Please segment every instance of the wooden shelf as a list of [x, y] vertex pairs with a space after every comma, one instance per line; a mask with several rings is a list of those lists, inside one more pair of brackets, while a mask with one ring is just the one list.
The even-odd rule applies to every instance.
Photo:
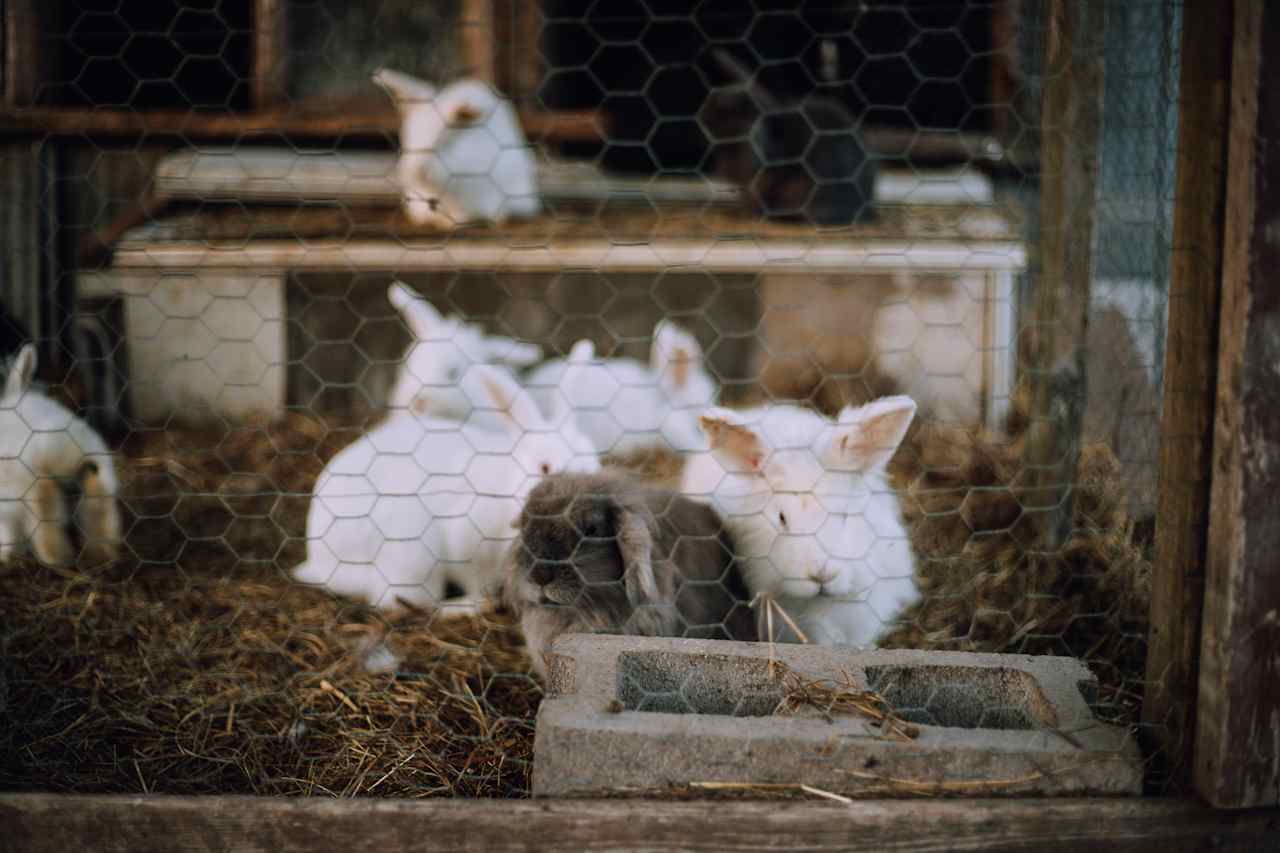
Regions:
[[499, 226], [474, 226], [446, 232], [408, 222], [398, 207], [323, 205], [250, 207], [238, 202], [176, 206], [166, 215], [128, 230], [114, 244], [109, 268], [114, 271], [177, 268], [285, 270], [345, 270], [367, 268], [428, 271], [461, 269], [554, 272], [566, 269], [605, 269], [617, 272], [661, 272], [681, 268], [714, 273], [804, 272], [813, 274], [875, 270], [978, 270], [1014, 272], [1026, 264], [1017, 211], [994, 205], [886, 205], [878, 222], [837, 229], [816, 229], [804, 225], [764, 221], [718, 204], [668, 205], [561, 204], [551, 206], [544, 215]]
[[[47, 107], [13, 108], [0, 113], [0, 136], [51, 135], [123, 140], [144, 137], [166, 137], [194, 141], [222, 141], [272, 137], [312, 140], [381, 138], [390, 143], [398, 135], [400, 119], [392, 107], [371, 109], [364, 100], [360, 104], [338, 103], [324, 107], [304, 106], [249, 112], [183, 111], [144, 111], [128, 109], [93, 109]], [[604, 140], [607, 130], [603, 116], [593, 112], [555, 112], [524, 110], [519, 115], [526, 134], [532, 141], [588, 142]]]
[[[44, 135], [126, 140], [142, 137], [162, 137], [204, 142], [277, 137], [313, 141], [341, 139], [362, 141], [376, 138], [390, 145], [399, 134], [399, 117], [391, 107], [372, 109], [364, 99], [343, 101], [322, 106], [306, 104], [253, 112], [181, 111], [153, 111], [113, 108], [20, 107], [0, 111], [0, 137]], [[864, 134], [867, 147], [880, 156], [914, 164], [975, 164], [994, 169], [1007, 168], [1026, 169], [1034, 166], [1034, 156], [1024, 151], [1004, 148], [990, 135], [918, 131], [896, 128], [868, 128]], [[593, 111], [550, 112], [524, 108], [518, 112], [527, 137], [533, 142], [561, 142], [598, 143], [608, 141], [610, 128], [607, 115]]]

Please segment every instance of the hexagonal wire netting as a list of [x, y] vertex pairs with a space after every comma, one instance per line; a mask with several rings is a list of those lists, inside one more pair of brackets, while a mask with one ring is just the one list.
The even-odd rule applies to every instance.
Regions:
[[[670, 2], [416, 3], [405, 0], [145, 3], [66, 0], [38, 21], [40, 63], [10, 85], [20, 106], [85, 121], [4, 143], [6, 391], [0, 409], [4, 558], [0, 598], [0, 786], [13, 789], [388, 796], [527, 796], [546, 645], [564, 630], [1083, 657], [1100, 682], [1088, 699], [1102, 722], [1140, 728], [1170, 243], [1179, 3], [1105, 4], [1104, 20], [1080, 21], [1068, 67], [1087, 95], [1082, 115], [1048, 112], [1065, 72], [1044, 57], [1055, 38], [1046, 2]], [[622, 679], [619, 696], [633, 712], [815, 713], [839, 722], [881, 717], [885, 737], [929, 725], [972, 727], [1002, 713], [1073, 740], [1022, 693], [995, 709], [983, 693], [813, 679], [788, 671], [766, 690], [728, 699], [714, 672], [695, 684]], [[1060, 136], [1097, 161], [1094, 186], [1048, 205], [1046, 152]], [[1087, 276], [1053, 271], [1044, 234], [1086, 241]], [[1033, 434], [1056, 423], [1057, 481], [1037, 473]], [[972, 780], [941, 766], [917, 793], [961, 792]], [[1069, 768], [1032, 767], [983, 791], [1015, 791]], [[36, 386], [27, 381], [23, 339], [37, 341]], [[846, 791], [898, 789], [866, 772]], [[1061, 323], [1053, 358], [1039, 335]]]

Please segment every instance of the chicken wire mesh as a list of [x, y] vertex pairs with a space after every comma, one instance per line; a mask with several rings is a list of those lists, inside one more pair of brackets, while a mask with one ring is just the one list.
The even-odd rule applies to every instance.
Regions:
[[[130, 137], [51, 134], [5, 148], [5, 172], [25, 178], [5, 214], [34, 206], [48, 216], [16, 234], [6, 257], [75, 284], [75, 304], [56, 329], [40, 314], [38, 383], [24, 392], [18, 334], [8, 336], [0, 437], [7, 520], [0, 642], [1, 784], [8, 789], [390, 796], [527, 796], [545, 642], [565, 629], [1083, 657], [1101, 682], [1090, 704], [1100, 719], [1140, 731], [1168, 273], [1179, 24], [1178, 3], [1107, 4], [1099, 42], [1083, 42], [1073, 61], [1104, 66], [1089, 258], [1092, 284], [1068, 502], [1049, 508], [1028, 500], [1027, 438], [1037, 420], [1033, 350], [1038, 292], [1063, 285], [1043, 269], [1040, 145], [1053, 16], [1041, 2], [650, 3], [432, 4], [369, 2], [123, 4], [80, 1], [53, 5], [38, 42], [49, 58], [30, 106], [111, 108], [139, 118], [177, 111], [191, 123]], [[768, 709], [882, 716], [894, 732], [936, 723], [955, 697], [878, 695], [870, 685], [817, 688], [800, 678]], [[482, 84], [449, 88], [472, 68], [477, 39], [518, 111]], [[558, 136], [537, 121], [589, 110], [594, 133]], [[200, 121], [268, 113], [257, 97], [275, 97], [267, 130]], [[31, 277], [13, 274], [3, 296], [25, 311]], [[1066, 507], [1069, 537], [1050, 543], [1046, 520]], [[691, 705], [679, 688], [635, 701]], [[928, 794], [967, 782], [940, 769]], [[279, 48], [263, 53], [261, 30], [275, 20]]]

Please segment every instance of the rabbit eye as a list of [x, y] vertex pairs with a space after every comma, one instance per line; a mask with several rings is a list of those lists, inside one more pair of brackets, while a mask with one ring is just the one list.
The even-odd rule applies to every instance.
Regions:
[[788, 524], [785, 512], [780, 511], [778, 516], [780, 524], [784, 528], [786, 528]]
[[551, 472], [551, 466], [549, 463], [543, 462], [540, 466], [541, 473], [544, 475], [549, 475]]

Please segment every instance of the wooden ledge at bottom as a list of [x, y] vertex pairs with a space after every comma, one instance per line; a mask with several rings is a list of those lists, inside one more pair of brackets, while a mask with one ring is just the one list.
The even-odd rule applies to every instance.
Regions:
[[543, 848], [582, 850], [788, 850], [1069, 851], [1259, 851], [1280, 849], [1280, 809], [1222, 813], [1190, 800], [1148, 799], [871, 800], [845, 804], [819, 801], [499, 800], [338, 800], [288, 798], [31, 794], [0, 794], [0, 852], [65, 853], [69, 850], [124, 851], [131, 853], [210, 851], [280, 853], [321, 850], [349, 853], [419, 850], [521, 850]]

